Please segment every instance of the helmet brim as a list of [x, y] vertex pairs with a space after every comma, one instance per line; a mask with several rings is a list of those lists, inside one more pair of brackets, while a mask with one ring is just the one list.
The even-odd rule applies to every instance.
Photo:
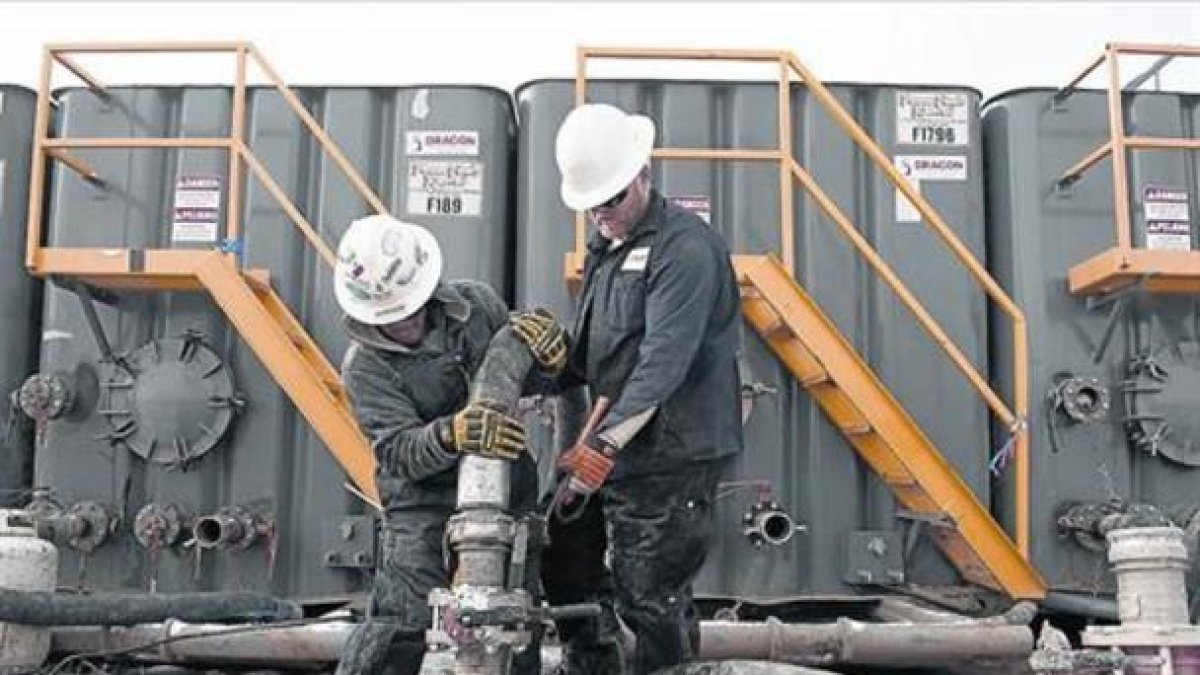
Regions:
[[408, 292], [387, 302], [374, 301], [356, 296], [338, 279], [334, 285], [335, 295], [339, 305], [346, 314], [356, 321], [373, 326], [385, 325], [403, 320], [411, 316], [421, 309], [432, 296], [440, 280], [443, 267], [443, 257], [439, 244], [434, 236], [422, 228], [414, 228], [419, 245], [429, 256], [425, 264], [418, 267], [417, 277], [410, 286]]
[[627, 162], [606, 183], [586, 189], [571, 184], [565, 176], [560, 184], [560, 195], [563, 202], [570, 208], [577, 211], [586, 211], [606, 202], [631, 183], [641, 170], [650, 161], [655, 139], [655, 125], [649, 118], [641, 115], [630, 115], [630, 122], [633, 128], [633, 138]]

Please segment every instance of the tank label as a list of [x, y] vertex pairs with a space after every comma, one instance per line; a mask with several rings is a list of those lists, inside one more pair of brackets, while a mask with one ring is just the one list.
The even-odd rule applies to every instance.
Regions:
[[222, 186], [220, 177], [213, 175], [181, 175], [177, 180], [174, 198], [172, 229], [172, 241], [183, 243], [216, 243], [218, 236]]
[[900, 91], [896, 95], [896, 144], [965, 146], [970, 142], [970, 100], [965, 92]]
[[[915, 190], [920, 194], [922, 181], [944, 182], [948, 181], [959, 182], [964, 181], [968, 178], [967, 159], [966, 155], [895, 155], [894, 162], [896, 169]], [[900, 190], [895, 190], [895, 209], [897, 222], [920, 222], [922, 218], [918, 210]]]
[[1143, 187], [1143, 213], [1146, 224], [1146, 248], [1154, 250], [1183, 251], [1191, 250], [1190, 216], [1187, 191], [1181, 188], [1147, 185]]
[[440, 216], [481, 216], [484, 166], [481, 161], [427, 160], [410, 160], [407, 179], [407, 213], [411, 215]]
[[451, 156], [479, 156], [479, 132], [472, 130], [455, 131], [451, 130], [423, 130], [406, 132], [406, 154], [410, 156], [440, 155]]

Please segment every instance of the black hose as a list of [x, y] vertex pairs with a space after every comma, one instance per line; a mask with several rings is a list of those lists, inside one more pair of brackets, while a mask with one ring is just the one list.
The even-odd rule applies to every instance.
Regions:
[[471, 397], [473, 401], [488, 400], [502, 408], [505, 413], [511, 415], [515, 414], [525, 379], [534, 362], [533, 357], [527, 346], [517, 335], [510, 326], [504, 326], [493, 336], [483, 362], [476, 373], [472, 386]]
[[0, 588], [0, 621], [39, 626], [122, 625], [159, 622], [174, 619], [190, 622], [268, 622], [299, 619], [302, 615], [301, 608], [295, 603], [261, 594], [238, 592], [207, 592], [164, 594], [100, 594], [80, 595], [38, 591], [20, 591]]
[[1077, 615], [1111, 621], [1119, 621], [1120, 617], [1116, 601], [1110, 598], [1058, 591], [1048, 591], [1045, 596], [1039, 603], [1042, 609], [1054, 612]]

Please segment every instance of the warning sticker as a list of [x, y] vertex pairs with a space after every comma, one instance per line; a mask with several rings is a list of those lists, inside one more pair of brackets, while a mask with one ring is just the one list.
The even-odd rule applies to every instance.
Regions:
[[700, 217], [706, 224], [711, 224], [711, 201], [708, 195], [692, 195], [690, 196], [673, 196], [667, 198], [671, 203]]
[[969, 142], [970, 126], [969, 98], [965, 92], [910, 92], [896, 93], [896, 140], [898, 144], [966, 146]]
[[410, 156], [438, 155], [451, 156], [479, 156], [479, 135], [477, 131], [470, 130], [462, 131], [448, 131], [434, 130], [432, 131], [412, 131], [406, 132], [406, 154]]
[[[894, 162], [896, 168], [909, 184], [920, 194], [922, 181], [942, 182], [947, 181], [965, 181], [968, 175], [967, 166], [967, 157], [963, 155], [895, 155]], [[922, 218], [918, 210], [898, 188], [895, 192], [895, 201], [896, 221], [901, 222], [920, 222]]]
[[1185, 251], [1191, 249], [1190, 217], [1187, 191], [1180, 188], [1149, 185], [1143, 187], [1143, 213], [1146, 224], [1146, 248], [1154, 250]]
[[477, 161], [427, 160], [412, 160], [409, 164], [407, 183], [407, 213], [414, 215], [445, 216], [480, 216], [482, 207], [483, 163]]
[[1191, 249], [1191, 243], [1190, 226], [1188, 222], [1174, 221], [1152, 221], [1146, 222], [1146, 248], [1154, 250], [1179, 251], [1186, 251]]
[[184, 243], [213, 243], [217, 241], [218, 235], [221, 198], [221, 178], [213, 175], [182, 175], [177, 181], [175, 190], [172, 227], [172, 241]]
[[1166, 220], [1189, 221], [1188, 193], [1185, 189], [1156, 186], [1146, 186], [1143, 190], [1144, 217], [1148, 220]]

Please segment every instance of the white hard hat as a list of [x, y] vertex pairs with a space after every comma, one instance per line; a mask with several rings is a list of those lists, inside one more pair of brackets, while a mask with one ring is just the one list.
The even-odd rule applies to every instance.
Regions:
[[440, 279], [443, 261], [439, 245], [433, 235], [421, 226], [401, 221], [386, 215], [371, 215], [352, 222], [339, 243], [334, 285], [336, 298], [343, 311], [355, 320], [371, 325], [384, 325], [405, 319], [420, 310], [432, 295]]
[[563, 202], [573, 210], [587, 210], [605, 202], [631, 183], [651, 157], [655, 134], [654, 123], [646, 116], [628, 114], [613, 106], [604, 104], [585, 104], [572, 110], [559, 128], [556, 141], [556, 159], [562, 178], [560, 191]]

